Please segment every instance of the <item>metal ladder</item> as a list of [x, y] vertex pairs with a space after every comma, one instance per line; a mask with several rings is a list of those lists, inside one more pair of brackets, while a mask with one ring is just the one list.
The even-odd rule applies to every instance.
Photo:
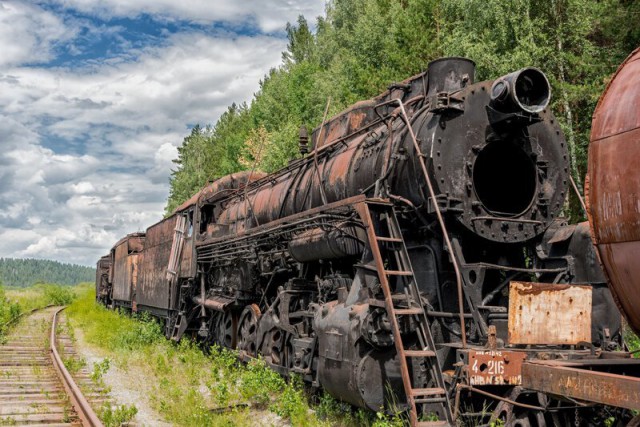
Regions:
[[[385, 299], [385, 305], [392, 330], [396, 349], [399, 356], [402, 379], [409, 406], [411, 426], [454, 426], [449, 399], [426, 312], [421, 302], [419, 291], [405, 244], [392, 203], [384, 199], [367, 199], [357, 208], [364, 223], [376, 270]], [[431, 379], [435, 380], [436, 387], [428, 388], [414, 388], [409, 370], [408, 358], [416, 360], [423, 359]], [[407, 316], [412, 318], [418, 323], [417, 334], [419, 349], [406, 348], [402, 340], [399, 324]], [[394, 299], [389, 282], [392, 277], [397, 277], [399, 282], [404, 283], [404, 290], [407, 307], [397, 308], [394, 303]], [[418, 421], [417, 404], [427, 404], [435, 410], [438, 421]], [[389, 263], [395, 264], [395, 270], [386, 269]]]

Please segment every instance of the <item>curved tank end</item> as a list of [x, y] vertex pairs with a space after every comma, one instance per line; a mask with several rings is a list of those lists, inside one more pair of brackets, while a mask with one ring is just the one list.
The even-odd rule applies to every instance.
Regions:
[[608, 278], [611, 290], [621, 311], [634, 331], [640, 334], [640, 255], [640, 169], [636, 166], [640, 155], [640, 48], [637, 48], [619, 67], [599, 101], [593, 117], [588, 169], [588, 184], [586, 190], [589, 218], [593, 232], [593, 238]]

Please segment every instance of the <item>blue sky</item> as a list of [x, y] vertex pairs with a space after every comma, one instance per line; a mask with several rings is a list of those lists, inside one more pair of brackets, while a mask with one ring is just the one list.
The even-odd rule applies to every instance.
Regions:
[[177, 148], [193, 123], [213, 124], [230, 103], [249, 101], [265, 72], [279, 64], [286, 42], [284, 27], [302, 14], [311, 22], [324, 11], [324, 0], [216, 0], [64, 0], [0, 1], [0, 118], [0, 250], [0, 257], [36, 257], [92, 265], [123, 234], [144, 229], [161, 218], [168, 191], [168, 179]]

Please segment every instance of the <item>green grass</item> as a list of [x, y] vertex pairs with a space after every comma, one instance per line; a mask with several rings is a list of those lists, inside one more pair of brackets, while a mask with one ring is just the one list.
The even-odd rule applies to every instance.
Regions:
[[379, 427], [400, 425], [400, 417], [377, 416], [336, 401], [326, 394], [319, 396], [319, 403], [314, 405], [300, 378], [294, 377], [289, 382], [267, 367], [262, 360], [256, 359], [247, 364], [239, 363], [235, 352], [213, 347], [207, 355], [196, 343], [186, 339], [177, 344], [165, 339], [158, 324], [148, 317], [136, 318], [108, 310], [95, 303], [93, 289], [88, 289], [65, 311], [74, 328], [82, 330], [85, 341], [100, 350], [108, 366], [94, 367], [99, 378], [113, 365], [123, 370], [150, 379], [140, 386], [150, 398], [150, 404], [165, 421], [181, 426], [256, 426], [256, 419], [267, 417], [263, 424], [272, 425], [279, 416], [296, 426], [357, 426], [374, 425]]
[[623, 322], [623, 329], [624, 333], [625, 341], [631, 352], [639, 352], [639, 353], [635, 353], [635, 357], [640, 357], [640, 339], [637, 335], [633, 333], [633, 332], [626, 322]]
[[134, 418], [138, 411], [135, 405], [122, 405], [114, 407], [110, 405], [106, 404], [97, 411], [97, 415], [103, 423], [105, 427], [119, 427], [128, 423]]
[[[67, 309], [67, 315], [75, 328], [82, 329], [85, 340], [90, 344], [101, 349], [113, 365], [125, 370], [140, 372], [147, 378], [153, 378], [146, 386], [152, 407], [168, 422], [184, 426], [229, 425], [254, 425], [255, 410], [273, 412], [299, 426], [313, 426], [324, 424], [310, 410], [300, 381], [286, 382], [258, 360], [244, 366], [238, 362], [234, 353], [216, 348], [207, 356], [196, 344], [184, 339], [178, 345], [165, 339], [158, 324], [148, 317], [142, 316], [138, 318], [122, 315], [95, 304], [93, 292], [87, 291]], [[105, 367], [97, 367], [97, 371], [106, 371]]]
[[[76, 297], [76, 290], [80, 288], [50, 284], [38, 284], [33, 286], [25, 288], [5, 288], [0, 285], [0, 341], [2, 341], [7, 333], [11, 323], [21, 314], [31, 310], [40, 308], [50, 305], [69, 305]], [[90, 284], [85, 284], [82, 287], [85, 293]]]

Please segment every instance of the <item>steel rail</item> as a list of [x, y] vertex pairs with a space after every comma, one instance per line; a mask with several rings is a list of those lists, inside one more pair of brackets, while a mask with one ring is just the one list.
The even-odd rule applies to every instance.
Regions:
[[82, 422], [83, 426], [94, 427], [103, 427], [103, 425], [93, 410], [76, 383], [64, 365], [56, 347], [56, 334], [57, 314], [67, 307], [62, 307], [54, 312], [50, 336], [50, 344], [51, 358], [55, 369], [70, 399], [73, 406]]

